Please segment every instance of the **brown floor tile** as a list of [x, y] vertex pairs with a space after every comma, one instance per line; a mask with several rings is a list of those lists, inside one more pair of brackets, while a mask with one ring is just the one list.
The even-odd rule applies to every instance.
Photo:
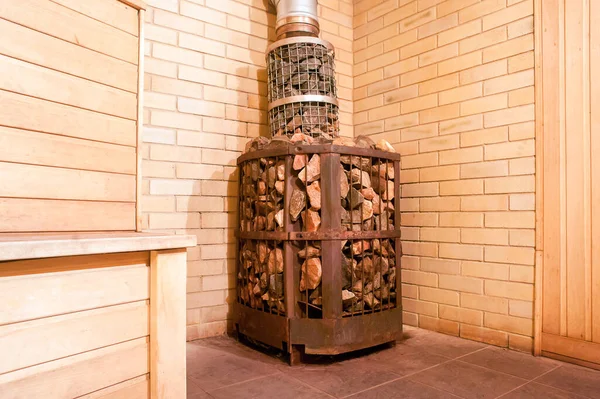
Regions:
[[187, 370], [188, 377], [203, 390], [208, 391], [240, 382], [272, 374], [277, 372], [276, 368], [270, 365], [262, 363], [258, 361], [225, 353], [218, 355], [213, 355], [216, 350], [208, 348], [194, 348], [193, 352], [188, 349]]
[[272, 348], [256, 346], [249, 343], [239, 341], [232, 337], [226, 336], [220, 336], [193, 341], [189, 343], [190, 345], [203, 347], [218, 351], [221, 354], [226, 353], [250, 359], [257, 360], [261, 362], [274, 365], [285, 364], [286, 360], [282, 351]]
[[536, 380], [537, 383], [552, 386], [562, 390], [591, 398], [600, 398], [600, 371], [585, 368], [573, 365], [569, 365], [565, 364], [553, 371], [543, 376]]
[[481, 399], [494, 398], [511, 390], [525, 383], [527, 381], [522, 379], [459, 361], [452, 361], [422, 372], [408, 378], [411, 380], [423, 383], [441, 390], [469, 399]]
[[400, 379], [360, 393], [353, 395], [347, 398], [374, 399], [388, 399], [392, 398], [397, 399], [444, 399], [459, 398], [456, 396], [416, 382], [405, 379]]
[[330, 398], [332, 397], [317, 390], [309, 387], [290, 377], [280, 374], [270, 376], [231, 386], [211, 391], [212, 397], [226, 399], [249, 398], [272, 399], [321, 399]]
[[403, 376], [414, 373], [450, 360], [449, 358], [425, 351], [412, 346], [407, 346], [399, 343], [394, 347], [388, 348], [367, 356], [365, 359], [366, 360], [382, 367], [389, 371]]
[[538, 384], [534, 382], [530, 382], [524, 386], [513, 391], [504, 396], [500, 399], [583, 399], [584, 397], [554, 388], [544, 385]]
[[494, 348], [490, 347], [461, 358], [461, 361], [477, 365], [530, 380], [536, 378], [558, 366], [559, 364], [553, 360], [542, 358], [537, 358], [527, 354], [506, 349]]
[[302, 366], [289, 368], [286, 374], [320, 390], [326, 392], [335, 397], [343, 397], [375, 386], [400, 377], [398, 375], [390, 372], [370, 362], [365, 358], [347, 361], [325, 365], [313, 366]]
[[486, 345], [481, 343], [443, 334], [428, 332], [422, 333], [418, 329], [417, 332], [411, 331], [407, 332], [403, 341], [397, 343], [397, 345], [405, 345], [415, 347], [428, 352], [450, 358], [454, 358], [465, 355], [486, 347]]
[[203, 390], [196, 384], [190, 379], [188, 377], [187, 382], [187, 399], [208, 399], [212, 398], [210, 395]]

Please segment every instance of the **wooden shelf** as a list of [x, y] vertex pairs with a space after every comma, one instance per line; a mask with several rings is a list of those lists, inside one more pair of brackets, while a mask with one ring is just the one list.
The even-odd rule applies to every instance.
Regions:
[[34, 233], [0, 234], [0, 261], [9, 261], [26, 259], [113, 253], [158, 250], [192, 247], [196, 245], [196, 237], [188, 235], [172, 235], [123, 232], [108, 233]]

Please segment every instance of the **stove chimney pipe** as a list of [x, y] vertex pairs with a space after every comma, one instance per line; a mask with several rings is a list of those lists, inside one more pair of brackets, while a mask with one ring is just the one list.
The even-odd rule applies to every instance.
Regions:
[[298, 36], [308, 36], [317, 37], [320, 31], [317, 14], [317, 0], [270, 0], [272, 4], [276, 7], [277, 13], [276, 32], [277, 40]]

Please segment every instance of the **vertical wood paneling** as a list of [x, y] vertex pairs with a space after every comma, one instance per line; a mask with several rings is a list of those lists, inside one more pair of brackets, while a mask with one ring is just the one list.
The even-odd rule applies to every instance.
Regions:
[[600, 28], [591, 25], [598, 22], [596, 16], [600, 15], [600, 1], [594, 0], [590, 4], [590, 141], [591, 163], [591, 252], [591, 277], [592, 285], [591, 289], [592, 305], [592, 341], [600, 343], [600, 160], [598, 156], [600, 152]]
[[[599, 0], [558, 0], [542, 2], [542, 85], [543, 118], [544, 162], [543, 207], [544, 211], [543, 246], [542, 328], [543, 332], [542, 351], [581, 359], [581, 351], [577, 352], [575, 342], [600, 341], [600, 251], [597, 247], [600, 221], [600, 192], [598, 188], [600, 171], [598, 156], [600, 149], [600, 117], [598, 113], [599, 86], [598, 81], [599, 55], [598, 30], [591, 25], [600, 11]], [[600, 362], [600, 353], [597, 346], [586, 344], [586, 361]]]
[[583, 188], [584, 184], [583, 141], [583, 110], [584, 106], [583, 89], [583, 65], [582, 4], [584, 0], [570, 0], [568, 6], [565, 6], [565, 50], [566, 60], [565, 64], [566, 148], [566, 154], [564, 167], [566, 175], [566, 246], [567, 270], [566, 274], [567, 296], [567, 337], [584, 339], [585, 316], [584, 291], [585, 293], [584, 268], [585, 259], [584, 236], [584, 207]]
[[544, 169], [545, 181], [543, 194], [545, 211], [543, 240], [544, 244], [543, 296], [542, 300], [543, 310], [542, 326], [543, 331], [554, 334], [560, 334], [560, 316], [554, 312], [560, 308], [560, 242], [560, 192], [557, 180], [560, 174], [560, 117], [559, 78], [561, 69], [558, 61], [548, 62], [545, 57], [548, 54], [559, 55], [559, 23], [558, 6], [559, 0], [550, 0], [542, 2], [543, 11], [542, 22], [544, 31], [542, 53], [544, 57], [543, 63], [543, 90], [544, 94], [543, 105], [544, 129]]

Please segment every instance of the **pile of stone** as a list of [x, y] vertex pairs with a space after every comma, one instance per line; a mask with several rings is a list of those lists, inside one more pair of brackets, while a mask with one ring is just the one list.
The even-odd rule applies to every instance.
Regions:
[[247, 305], [251, 307], [281, 314], [285, 313], [283, 289], [284, 283], [283, 275], [284, 267], [282, 242], [246, 240], [240, 250], [240, 269], [238, 273], [238, 297]]
[[316, 138], [321, 137], [331, 140], [339, 135], [339, 127], [338, 106], [323, 102], [296, 102], [275, 107], [269, 111], [269, 125], [272, 136], [291, 136], [296, 133], [302, 133]]
[[282, 98], [300, 95], [322, 95], [336, 97], [336, 86], [334, 72], [334, 52], [321, 44], [306, 43], [294, 43], [281, 46], [270, 52], [268, 58], [268, 101], [272, 102]]
[[[330, 183], [321, 181], [321, 156], [317, 154], [292, 154], [291, 168], [287, 177], [284, 157], [265, 157], [247, 161], [241, 166], [242, 194], [240, 203], [242, 231], [284, 231], [284, 195], [289, 195], [289, 217], [294, 226], [293, 231], [318, 232], [322, 223], [322, 186]], [[395, 229], [396, 196], [394, 163], [378, 157], [340, 155], [340, 197], [339, 201], [342, 231], [382, 231]], [[369, 239], [365, 240], [344, 240], [341, 244], [342, 292], [344, 314], [368, 312], [393, 307], [396, 302], [396, 251], [394, 239]], [[275, 309], [282, 308], [283, 258], [282, 248], [269, 249], [266, 244], [246, 242], [241, 252], [242, 270], [247, 270], [248, 279], [243, 281], [242, 300], [254, 307], [260, 307], [260, 303]], [[301, 275], [298, 289], [302, 293], [305, 303], [313, 310], [322, 308], [322, 265], [320, 241], [299, 241], [294, 244]], [[298, 132], [291, 137], [257, 138], [247, 144], [246, 152], [270, 149], [284, 145], [307, 144], [333, 144], [343, 146], [375, 149], [394, 152], [394, 148], [384, 139], [375, 144], [370, 138], [361, 136], [354, 139], [339, 137], [332, 140], [314, 137]], [[285, 193], [285, 182], [290, 179], [291, 192]]]
[[271, 157], [248, 161], [244, 164], [241, 177], [240, 216], [240, 231], [283, 231], [284, 221], [283, 199], [285, 186], [285, 160]]
[[361, 312], [368, 310], [386, 309], [394, 306], [396, 295], [396, 255], [393, 239], [373, 239], [371, 240], [350, 240], [342, 242], [342, 288], [343, 310], [350, 313]]

